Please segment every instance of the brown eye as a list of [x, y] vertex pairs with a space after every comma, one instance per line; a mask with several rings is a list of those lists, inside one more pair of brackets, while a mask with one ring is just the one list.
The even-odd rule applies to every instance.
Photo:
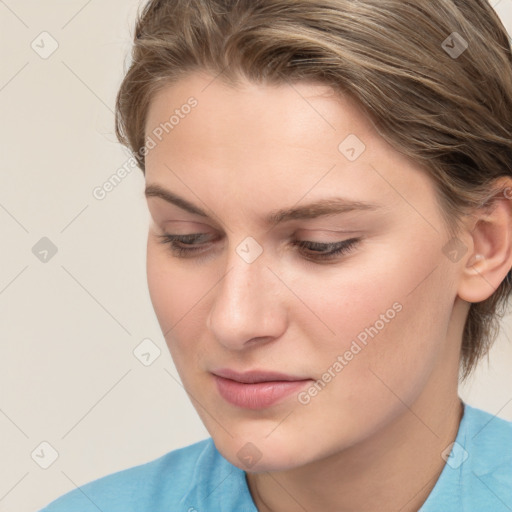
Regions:
[[159, 242], [167, 245], [173, 254], [178, 257], [186, 257], [198, 252], [202, 252], [202, 247], [196, 247], [204, 245], [204, 240], [208, 241], [209, 235], [201, 233], [196, 234], [188, 234], [184, 235], [168, 234], [158, 235]]
[[351, 251], [360, 240], [359, 238], [355, 238], [347, 240], [331, 243], [323, 243], [308, 241], [293, 241], [292, 244], [299, 247], [301, 249], [306, 249], [305, 255], [310, 259], [319, 260], [326, 260], [335, 259], [335, 258]]
[[[320, 261], [325, 260], [330, 260], [347, 253], [351, 251], [360, 240], [359, 238], [353, 238], [344, 241], [329, 243], [323, 243], [310, 241], [296, 240], [292, 240], [292, 245], [297, 246], [302, 254], [308, 259]], [[159, 242], [167, 245], [174, 256], [183, 258], [192, 257], [196, 254], [203, 253], [205, 248], [211, 240], [208, 234], [201, 233], [183, 235], [169, 234], [158, 235]]]

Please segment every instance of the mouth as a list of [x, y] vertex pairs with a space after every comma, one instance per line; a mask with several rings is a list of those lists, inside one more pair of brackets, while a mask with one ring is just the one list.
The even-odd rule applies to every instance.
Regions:
[[270, 406], [282, 401], [293, 393], [298, 391], [303, 387], [312, 382], [312, 379], [304, 377], [288, 375], [282, 373], [261, 371], [257, 370], [240, 373], [229, 369], [222, 369], [212, 372], [216, 385], [218, 391], [222, 398], [232, 405], [242, 408], [249, 409], [262, 409]]

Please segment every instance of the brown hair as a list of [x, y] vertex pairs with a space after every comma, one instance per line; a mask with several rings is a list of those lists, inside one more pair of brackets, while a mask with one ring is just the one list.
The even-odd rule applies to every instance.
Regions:
[[[512, 57], [509, 37], [498, 16], [485, 0], [150, 0], [138, 15], [131, 63], [119, 90], [116, 103], [116, 134], [120, 142], [130, 148], [141, 169], [145, 173], [145, 122], [150, 101], [156, 92], [195, 71], [207, 72], [235, 86], [242, 77], [258, 83], [279, 84], [303, 80], [320, 82], [356, 99], [383, 138], [396, 149], [424, 166], [435, 183], [440, 207], [449, 233], [455, 239], [464, 216], [476, 208], [489, 205], [497, 193], [510, 199], [506, 191], [496, 189], [494, 181], [501, 176], [512, 176]], [[511, 271], [488, 300], [471, 304], [463, 335], [461, 359], [462, 379], [466, 378], [494, 341], [512, 288], [512, 275]]]

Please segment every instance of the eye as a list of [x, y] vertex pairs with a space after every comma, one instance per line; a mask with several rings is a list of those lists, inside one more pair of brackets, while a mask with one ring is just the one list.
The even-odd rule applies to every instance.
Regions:
[[187, 257], [192, 255], [201, 251], [201, 247], [196, 247], [199, 245], [198, 241], [204, 241], [208, 236], [207, 234], [200, 233], [196, 234], [188, 234], [184, 235], [168, 234], [158, 235], [159, 242], [168, 246], [171, 251], [171, 253], [177, 257]]
[[[299, 251], [308, 259], [318, 261], [324, 261], [334, 259], [351, 251], [361, 239], [359, 238], [354, 238], [346, 240], [330, 243], [323, 243], [310, 241], [294, 240], [290, 243], [294, 246], [298, 247]], [[167, 245], [173, 255], [180, 258], [192, 257], [197, 254], [205, 251], [205, 244], [200, 242], [208, 241], [209, 235], [201, 233], [184, 235], [168, 234], [158, 235], [159, 242]]]
[[350, 252], [360, 240], [359, 238], [352, 238], [344, 241], [329, 243], [324, 243], [308, 241], [303, 241], [293, 240], [292, 245], [297, 246], [301, 249], [306, 249], [308, 252], [303, 253], [310, 259], [317, 260], [329, 260], [337, 258], [337, 257]]

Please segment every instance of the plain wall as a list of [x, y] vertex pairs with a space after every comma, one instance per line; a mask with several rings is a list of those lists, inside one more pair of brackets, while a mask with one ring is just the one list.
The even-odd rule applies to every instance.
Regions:
[[[129, 154], [116, 142], [113, 125], [114, 100], [127, 61], [138, 0], [8, 0], [0, 3], [1, 54], [0, 89], [2, 164], [0, 195], [0, 225], [3, 239], [0, 270], [0, 316], [3, 336], [0, 363], [0, 422], [2, 450], [0, 477], [0, 511], [33, 512], [70, 489], [104, 475], [153, 459], [169, 451], [209, 436], [180, 384], [150, 302], [145, 275], [146, 236], [149, 217], [143, 195], [144, 180], [141, 171], [135, 168], [101, 201], [92, 194], [128, 161]], [[501, 334], [490, 355], [490, 363], [483, 361], [472, 379], [460, 391], [466, 402], [512, 420], [512, 346], [511, 317], [505, 317]], [[147, 337], [161, 350], [160, 358], [146, 367], [132, 354], [135, 347]], [[512, 0], [493, 2], [512, 34]], [[43, 442], [50, 443], [59, 456], [47, 469], [41, 468], [52, 452]], [[54, 39], [59, 47], [48, 59], [39, 55], [50, 50]], [[46, 263], [40, 260], [45, 249], [49, 251]]]

